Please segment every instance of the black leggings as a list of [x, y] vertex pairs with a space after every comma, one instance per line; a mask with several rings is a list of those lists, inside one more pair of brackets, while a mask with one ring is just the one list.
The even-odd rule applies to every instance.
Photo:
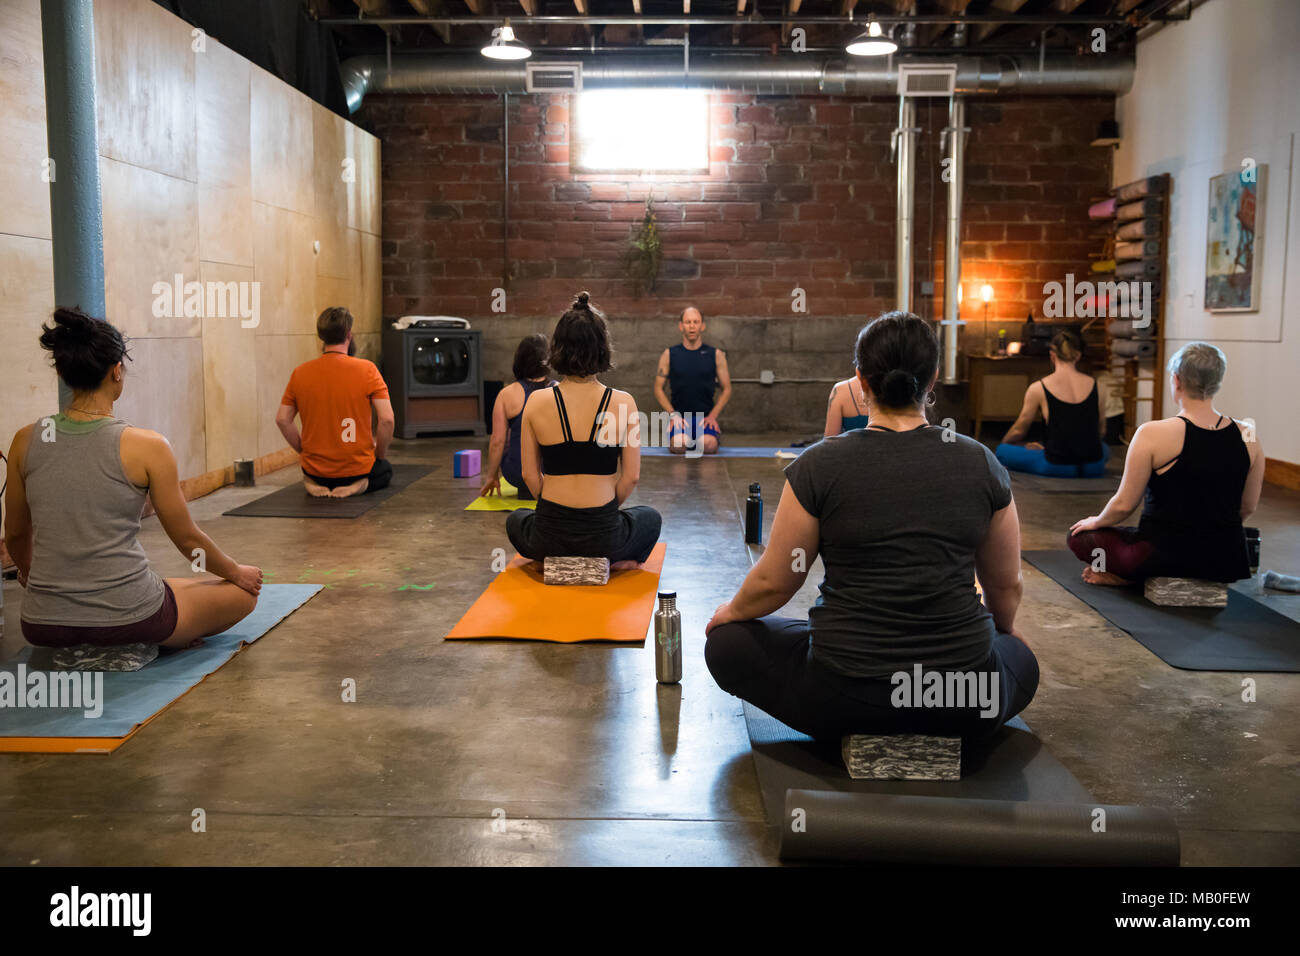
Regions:
[[988, 662], [975, 672], [998, 676], [991, 716], [981, 716], [981, 708], [895, 706], [891, 701], [896, 685], [888, 678], [851, 678], [832, 670], [812, 655], [808, 620], [770, 617], [727, 624], [714, 629], [707, 638], [704, 658], [710, 671], [720, 688], [753, 704], [797, 730], [819, 739], [836, 739], [848, 733], [917, 733], [938, 736], [959, 736], [976, 741], [991, 734], [1026, 707], [1037, 689], [1040, 671], [1034, 653], [1020, 640], [1007, 634], [996, 633]]
[[386, 459], [376, 459], [370, 473], [347, 477], [332, 478], [317, 476], [303, 470], [304, 476], [320, 486], [330, 489], [341, 487], [352, 484], [363, 478], [368, 479], [369, 483], [365, 493], [371, 493], [387, 487], [391, 482], [393, 474], [393, 467]]
[[537, 560], [550, 556], [606, 557], [612, 562], [628, 560], [646, 561], [658, 540], [661, 528], [661, 515], [649, 506], [634, 506], [619, 510], [616, 499], [596, 508], [570, 508], [539, 498], [535, 511], [524, 509], [513, 511], [507, 519], [506, 528], [510, 543], [526, 558]]

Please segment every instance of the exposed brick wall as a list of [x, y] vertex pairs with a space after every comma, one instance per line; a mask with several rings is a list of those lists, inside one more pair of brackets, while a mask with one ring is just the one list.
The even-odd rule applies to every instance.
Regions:
[[[676, 337], [674, 319], [684, 305], [697, 304], [707, 316], [797, 323], [781, 350], [732, 357], [733, 375], [755, 375], [762, 366], [788, 377], [848, 374], [847, 358], [825, 368], [821, 343], [806, 349], [798, 322], [848, 328], [894, 305], [895, 170], [890, 161], [890, 134], [897, 121], [897, 100], [714, 94], [709, 175], [645, 179], [574, 174], [570, 169], [568, 96], [512, 96], [510, 104], [510, 276], [503, 281], [502, 101], [492, 96], [369, 96], [357, 119], [383, 140], [383, 277], [385, 317], [433, 312], [467, 316], [486, 332], [489, 375], [503, 376], [520, 328], [547, 331], [578, 289], [587, 288], [613, 319], [623, 372], [645, 386], [635, 391], [646, 403], [654, 355]], [[963, 237], [964, 318], [973, 321], [967, 336], [978, 339], [983, 307], [972, 294], [987, 280], [997, 296], [989, 317], [1008, 326], [1041, 309], [1042, 283], [1088, 272], [1088, 253], [1099, 248], [1086, 215], [1087, 204], [1109, 188], [1111, 151], [1087, 146], [1100, 120], [1114, 117], [1113, 97], [988, 98], [970, 103]], [[940, 178], [939, 131], [947, 122], [946, 101], [920, 101], [915, 214], [916, 312], [933, 318], [943, 300], [921, 295], [921, 281], [934, 280], [941, 293], [946, 185]], [[654, 292], [637, 298], [625, 276], [623, 256], [652, 191], [665, 260]], [[492, 290], [506, 285], [508, 318], [491, 312]], [[807, 292], [808, 315], [791, 313], [791, 290], [797, 285]], [[740, 346], [743, 322], [726, 322], [729, 349]]]

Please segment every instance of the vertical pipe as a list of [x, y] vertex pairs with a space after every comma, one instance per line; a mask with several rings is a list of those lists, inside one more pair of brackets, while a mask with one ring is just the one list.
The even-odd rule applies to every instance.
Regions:
[[961, 216], [964, 175], [965, 115], [964, 100], [954, 94], [950, 99], [947, 138], [950, 148], [949, 179], [945, 251], [945, 264], [942, 380], [944, 384], [956, 384], [958, 380], [958, 358], [961, 324], [959, 313], [958, 289], [961, 281]]
[[897, 308], [903, 311], [911, 311], [911, 298], [913, 270], [913, 229], [915, 144], [916, 134], [915, 101], [909, 97], [900, 97], [899, 126], [897, 137], [897, 196], [896, 261], [897, 275], [896, 286]]
[[509, 139], [509, 93], [503, 93], [503, 198], [502, 203], [503, 225], [503, 262], [502, 287], [508, 289], [510, 277], [509, 242], [509, 172], [508, 161]]
[[[97, 140], [93, 0], [41, 0], [41, 11], [48, 149], [54, 164], [50, 188], [53, 269], [55, 301], [58, 306], [75, 306], [96, 317], [106, 316], [101, 201]], [[61, 380], [59, 384], [60, 407], [66, 405], [72, 395]]]

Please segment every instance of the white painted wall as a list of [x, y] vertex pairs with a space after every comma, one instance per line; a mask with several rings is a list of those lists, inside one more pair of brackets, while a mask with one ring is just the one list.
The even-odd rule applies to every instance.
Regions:
[[[1168, 171], [1173, 177], [1165, 333], [1169, 355], [1186, 341], [1207, 340], [1222, 348], [1230, 364], [1217, 405], [1235, 418], [1255, 418], [1266, 456], [1300, 464], [1300, 185], [1295, 174], [1300, 144], [1300, 0], [1211, 0], [1195, 10], [1190, 21], [1172, 24], [1138, 45], [1135, 86], [1116, 102], [1122, 140], [1114, 163], [1116, 185]], [[1207, 313], [1203, 307], [1209, 178], [1225, 171], [1238, 170], [1246, 157], [1266, 167], [1256, 242], [1257, 267], [1262, 270], [1260, 309], [1251, 313]], [[1166, 381], [1165, 414], [1175, 411]]]

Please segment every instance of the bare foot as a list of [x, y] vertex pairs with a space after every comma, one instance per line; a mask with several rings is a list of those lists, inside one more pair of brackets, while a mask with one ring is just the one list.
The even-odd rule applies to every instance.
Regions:
[[611, 571], [636, 569], [642, 567], [639, 562], [632, 560], [623, 560], [625, 561], [612, 562], [610, 566]]
[[363, 478], [349, 485], [337, 487], [329, 492], [330, 496], [336, 498], [344, 498], [353, 496], [364, 493], [368, 487], [368, 478]]
[[1104, 586], [1127, 586], [1133, 582], [1109, 572], [1098, 572], [1089, 567], [1083, 570], [1082, 577], [1086, 583]]
[[330, 490], [308, 479], [304, 479], [304, 485], [310, 496], [317, 497], [330, 497]]

